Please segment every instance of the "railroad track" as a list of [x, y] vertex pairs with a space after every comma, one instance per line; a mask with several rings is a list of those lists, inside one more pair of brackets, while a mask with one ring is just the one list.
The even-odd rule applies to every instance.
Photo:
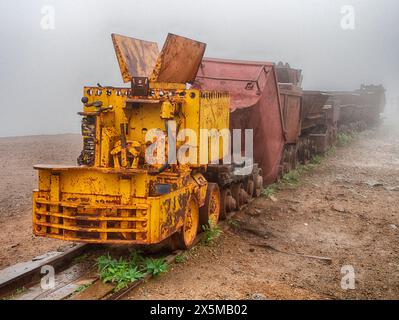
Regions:
[[[108, 253], [115, 253], [122, 252], [119, 256], [128, 255], [128, 247], [114, 246], [107, 246], [87, 244], [74, 244], [69, 248], [62, 252], [50, 252], [35, 258], [28, 262], [14, 265], [0, 271], [0, 299], [25, 300], [119, 300], [125, 297], [129, 293], [152, 278], [151, 273], [146, 273], [141, 279], [131, 283], [128, 287], [115, 291], [115, 286], [109, 283], [103, 283], [98, 274], [96, 259], [101, 255]], [[48, 288], [42, 285], [43, 278], [47, 276], [43, 271], [49, 272], [48, 266], [53, 266], [55, 273], [55, 285]], [[177, 256], [183, 253], [183, 250], [177, 250], [163, 257], [166, 264], [170, 265], [174, 263]], [[203, 232], [195, 238], [194, 246], [198, 245], [201, 241], [203, 237]], [[233, 217], [238, 211], [229, 213], [229, 218]], [[241, 210], [248, 206], [244, 205]], [[222, 225], [226, 222], [219, 222]]]
[[[78, 244], [59, 254], [51, 252], [36, 258], [29, 262], [17, 264], [0, 271], [0, 296], [2, 299], [23, 300], [118, 300], [123, 298], [130, 292], [148, 280], [153, 276], [149, 273], [144, 274], [143, 278], [132, 283], [128, 286], [118, 291], [114, 290], [114, 285], [107, 283], [103, 283], [100, 278], [97, 269], [96, 258], [102, 254], [112, 251], [112, 248], [103, 247], [84, 244]], [[56, 285], [48, 288], [42, 286], [42, 279], [47, 275], [41, 272], [43, 269], [49, 271], [48, 266], [52, 266], [55, 271]], [[168, 266], [174, 262], [177, 256], [182, 253], [182, 250], [178, 250], [162, 258]], [[203, 235], [199, 234], [194, 242], [196, 246], [201, 240]], [[81, 287], [85, 289], [80, 291]]]
[[44, 274], [42, 272], [49, 270], [47, 266], [51, 266], [56, 273], [64, 272], [67, 267], [72, 264], [74, 259], [83, 254], [88, 250], [88, 246], [84, 244], [73, 244], [63, 251], [59, 251], [49, 252], [34, 258], [30, 261], [16, 264], [0, 271], [0, 297], [4, 298], [16, 292], [20, 292], [22, 288], [38, 283]]
[[[152, 278], [151, 274], [147, 273], [143, 278], [137, 281], [132, 283], [127, 287], [121, 290], [114, 292], [111, 293], [103, 298], [105, 300], [119, 300], [127, 296], [128, 292], [129, 293], [144, 283]], [[178, 250], [169, 255], [164, 258], [166, 264], [170, 265], [175, 262], [176, 256], [180, 255], [183, 251], [182, 250]], [[198, 244], [201, 240], [203, 235], [199, 234], [196, 239], [194, 246]]]

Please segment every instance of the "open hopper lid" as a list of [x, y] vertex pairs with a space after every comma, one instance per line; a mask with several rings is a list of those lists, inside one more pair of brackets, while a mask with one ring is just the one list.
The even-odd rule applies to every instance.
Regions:
[[206, 48], [207, 44], [190, 39], [172, 34], [168, 34], [167, 38], [160, 54], [158, 54], [158, 48], [156, 42], [150, 42], [119, 35], [112, 34], [112, 39], [124, 82], [129, 82], [134, 77], [148, 77], [157, 82], [190, 83], [194, 81]]
[[172, 34], [168, 34], [167, 38], [157, 62], [157, 64], [151, 79], [159, 82], [190, 83], [194, 82], [197, 73], [199, 68], [205, 51], [206, 45], [205, 43], [200, 42], [187, 38]]
[[120, 68], [123, 80], [125, 83], [131, 81], [132, 77], [149, 77], [155, 66], [159, 52], [157, 43], [137, 39], [112, 33], [112, 39], [117, 58]]

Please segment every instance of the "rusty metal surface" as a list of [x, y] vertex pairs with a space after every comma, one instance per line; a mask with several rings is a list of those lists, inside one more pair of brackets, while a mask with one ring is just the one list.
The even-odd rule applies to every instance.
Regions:
[[332, 91], [328, 92], [339, 101], [340, 106], [339, 123], [340, 125], [344, 124], [348, 124], [354, 122], [358, 120], [363, 119], [364, 115], [364, 103], [363, 98], [359, 92], [353, 91]]
[[289, 64], [288, 63], [282, 64], [284, 63], [280, 62], [276, 64], [276, 70], [277, 78], [279, 83], [289, 83], [295, 86], [300, 87], [301, 87], [302, 83], [302, 71], [301, 69], [297, 69], [291, 68]]
[[335, 97], [331, 95], [330, 96], [328, 99], [324, 108], [326, 110], [327, 118], [329, 122], [336, 125], [339, 119], [340, 109], [340, 100]]
[[279, 170], [279, 166], [282, 156], [285, 142], [282, 117], [282, 112], [279, 98], [277, 80], [273, 63], [204, 58], [198, 72], [195, 85], [200, 88], [210, 90], [225, 90], [229, 91], [231, 100], [230, 129], [254, 129], [254, 159], [263, 171], [263, 175], [264, 183], [271, 183], [277, 178]]
[[324, 92], [318, 91], [308, 91], [304, 91], [303, 99], [302, 116], [301, 114], [302, 121], [301, 130], [304, 131], [312, 128], [318, 125], [323, 118], [324, 114], [323, 108], [330, 96], [330, 95]]
[[303, 95], [301, 86], [302, 82], [302, 70], [291, 68], [288, 63], [279, 62], [275, 67], [276, 69], [276, 73], [279, 84], [280, 97], [283, 114], [284, 126], [286, 134], [286, 142], [289, 144], [297, 143], [301, 130], [302, 95]]
[[124, 82], [130, 82], [132, 77], [149, 77], [155, 66], [159, 51], [156, 43], [137, 39], [112, 33], [112, 39], [115, 51], [120, 68], [122, 76]]
[[349, 123], [357, 121], [361, 117], [362, 111], [362, 107], [358, 105], [354, 104], [348, 104], [344, 105], [340, 105], [340, 114], [339, 123], [342, 124], [349, 124]]
[[377, 113], [382, 113], [384, 110], [386, 101], [385, 92], [385, 88], [381, 85], [366, 85], [362, 84], [360, 89], [355, 91], [359, 93], [360, 93], [363, 98], [363, 101], [365, 104], [367, 106]]
[[352, 91], [334, 91], [328, 92], [332, 95], [339, 101], [341, 106], [340, 110], [339, 123], [342, 124], [348, 124], [357, 121], [365, 121], [367, 124], [372, 125], [377, 124], [380, 120], [380, 115], [384, 110], [386, 100], [385, 99], [385, 88], [381, 85], [365, 85], [363, 83], [359, 89]]
[[162, 82], [185, 83], [192, 83], [195, 79], [199, 67], [205, 51], [206, 45], [205, 43], [200, 42], [187, 38], [172, 34], [168, 34], [166, 41], [156, 63], [155, 68], [151, 77], [152, 81]]
[[347, 91], [349, 92], [341, 91], [329, 91], [328, 94], [330, 94], [339, 99], [341, 105], [361, 105], [362, 103], [362, 99], [360, 94], [355, 92], [356, 91]]
[[316, 153], [320, 153], [321, 154], [327, 152], [330, 146], [329, 137], [328, 133], [313, 133], [315, 134], [310, 134], [309, 137], [312, 140], [314, 144], [316, 149]]
[[290, 84], [279, 84], [280, 92], [280, 99], [283, 112], [284, 127], [286, 132], [286, 143], [291, 144], [297, 143], [299, 137], [301, 132], [301, 121], [302, 99], [302, 92], [301, 88], [294, 86]]
[[384, 111], [386, 100], [384, 87], [381, 85], [366, 85], [362, 84], [359, 90], [355, 90], [361, 95], [364, 106], [365, 106], [366, 110], [364, 110], [362, 121], [363, 119], [367, 124], [372, 125], [377, 124], [380, 120], [380, 114]]

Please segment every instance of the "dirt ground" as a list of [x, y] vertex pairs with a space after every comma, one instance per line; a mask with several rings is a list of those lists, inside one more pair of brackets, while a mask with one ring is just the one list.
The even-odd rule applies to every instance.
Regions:
[[63, 135], [0, 138], [0, 255], [0, 269], [18, 262], [27, 261], [36, 256], [64, 245], [63, 241], [52, 240], [33, 236], [31, 225], [31, 212], [32, 190], [37, 187], [37, 172], [33, 169], [33, 165], [46, 163], [59, 164], [76, 164], [76, 160], [81, 148], [81, 136], [77, 134], [65, 134]]
[[[340, 148], [310, 171], [303, 174], [297, 186], [285, 187], [276, 193], [273, 200], [264, 197], [257, 199], [244, 211], [236, 215], [233, 221], [222, 223], [223, 233], [213, 246], [201, 245], [190, 251], [186, 262], [173, 265], [173, 270], [142, 286], [130, 295], [129, 299], [354, 299], [399, 299], [399, 128], [392, 124], [386, 124], [380, 128], [363, 132], [348, 146]], [[75, 163], [81, 144], [79, 135], [58, 135], [11, 138], [0, 138], [0, 248], [0, 268], [25, 260], [65, 244], [60, 241], [33, 237], [31, 230], [31, 192], [36, 184], [36, 173], [31, 167], [37, 163]], [[341, 289], [341, 268], [348, 265], [353, 267], [355, 278], [355, 289]], [[332, 260], [322, 260], [316, 257], [325, 257]]]
[[[185, 263], [174, 265], [172, 271], [148, 283], [130, 295], [129, 299], [399, 299], [399, 289], [399, 128], [389, 124], [376, 130], [363, 132], [350, 146], [340, 148], [310, 172], [303, 174], [298, 186], [286, 188], [275, 195], [275, 201], [265, 198], [256, 199], [249, 208], [235, 217], [241, 226], [231, 222], [223, 224], [223, 233], [214, 246], [198, 246], [190, 253]], [[341, 289], [341, 280], [347, 273], [341, 273], [341, 268], [348, 265], [353, 267], [355, 278], [355, 289]], [[331, 258], [331, 262], [303, 256], [310, 255]], [[260, 243], [267, 247], [259, 247]]]

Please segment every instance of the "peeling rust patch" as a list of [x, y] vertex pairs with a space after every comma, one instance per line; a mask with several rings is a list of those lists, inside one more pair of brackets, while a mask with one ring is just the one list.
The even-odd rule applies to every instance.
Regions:
[[165, 214], [166, 220], [162, 222], [161, 227], [161, 234], [166, 237], [176, 231], [176, 226], [183, 223], [184, 220], [186, 207], [190, 196], [190, 192], [188, 189], [184, 192], [174, 196], [173, 198], [169, 198], [161, 202], [161, 207]]

